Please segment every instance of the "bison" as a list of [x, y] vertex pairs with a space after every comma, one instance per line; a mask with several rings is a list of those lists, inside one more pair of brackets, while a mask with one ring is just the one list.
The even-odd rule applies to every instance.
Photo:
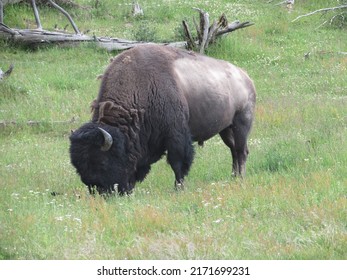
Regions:
[[251, 79], [243, 70], [225, 61], [215, 59], [192, 52], [166, 46], [150, 45], [142, 45], [123, 52], [114, 58], [103, 75], [98, 96], [93, 102], [93, 118], [70, 135], [70, 150], [71, 162], [80, 176], [83, 183], [89, 187], [90, 194], [96, 190], [101, 194], [117, 192], [121, 194], [128, 194], [132, 192], [136, 182], [144, 180], [152, 165], [167, 153], [167, 160], [175, 174], [175, 184], [178, 188], [182, 186], [184, 177], [188, 174], [194, 155], [193, 140], [200, 144], [219, 133], [224, 143], [231, 149], [233, 174], [243, 176], [245, 172], [245, 165], [248, 154], [247, 139], [253, 122], [256, 96], [255, 88]]

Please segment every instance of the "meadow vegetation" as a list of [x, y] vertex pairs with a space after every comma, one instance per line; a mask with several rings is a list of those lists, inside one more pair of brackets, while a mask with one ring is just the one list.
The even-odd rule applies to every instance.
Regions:
[[[109, 61], [116, 54], [99, 49], [91, 44], [84, 44], [77, 47], [47, 46], [33, 50], [15, 46], [8, 42], [0, 41], [0, 66], [4, 71], [12, 62], [16, 66], [11, 76], [0, 83], [0, 121], [6, 121], [8, 125], [0, 125], [0, 259], [347, 259], [347, 56], [342, 53], [347, 51], [347, 30], [329, 25], [320, 26], [326, 15], [316, 15], [291, 23], [295, 17], [319, 8], [336, 5], [336, 0], [296, 1], [293, 12], [289, 13], [286, 8], [264, 0], [206, 1], [142, 0], [141, 4], [146, 15], [136, 18], [131, 17], [131, 1], [100, 1], [98, 6], [94, 8], [95, 0], [73, 1], [93, 9], [67, 8], [82, 31], [90, 30], [93, 34], [131, 39], [163, 41], [177, 41], [180, 37], [179, 25], [182, 19], [190, 19], [197, 13], [190, 8], [199, 7], [209, 12], [212, 20], [225, 12], [229, 20], [252, 21], [255, 25], [235, 32], [223, 38], [207, 50], [207, 55], [229, 61], [245, 69], [254, 80], [257, 90], [256, 118], [249, 142], [250, 153], [247, 166], [247, 177], [243, 180], [232, 178], [230, 152], [218, 136], [206, 142], [203, 148], [195, 146], [196, 156], [190, 173], [186, 180], [186, 189], [181, 192], [174, 191], [174, 175], [164, 159], [155, 164], [145, 181], [137, 185], [134, 194], [128, 197], [91, 197], [70, 164], [68, 149], [70, 131], [90, 119], [90, 103], [97, 95], [100, 82], [95, 78], [103, 72]], [[5, 6], [5, 23], [9, 26], [23, 28], [33, 23], [31, 8], [23, 4]], [[52, 29], [57, 22], [62, 28], [66, 24], [63, 16], [48, 7], [40, 7], [43, 28]], [[28, 125], [27, 121], [39, 121], [40, 125]], [[68, 123], [73, 117], [76, 122]]]

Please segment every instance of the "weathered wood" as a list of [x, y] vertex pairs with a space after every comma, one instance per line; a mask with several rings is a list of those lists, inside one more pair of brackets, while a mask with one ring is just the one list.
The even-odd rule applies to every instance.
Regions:
[[137, 1], [136, 4], [134, 1], [132, 11], [132, 15], [135, 17], [139, 16], [143, 16], [144, 14], [143, 10]]
[[31, 4], [34, 12], [35, 22], [36, 20], [37, 28], [40, 30], [42, 30], [42, 26], [39, 15], [39, 12], [38, 12], [35, 0], [31, 0]]
[[67, 11], [64, 10], [64, 9], [54, 2], [50, 0], [47, 1], [53, 6], [53, 7], [57, 9], [67, 17], [73, 28], [76, 34], [81, 34], [81, 33], [78, 28], [76, 24], [74, 22], [72, 18]]
[[8, 70], [4, 72], [0, 69], [0, 81], [9, 76], [10, 76], [10, 75], [12, 72], [14, 68], [14, 66], [15, 65], [11, 64]]
[[219, 29], [216, 34], [216, 36], [218, 36], [235, 31], [235, 30], [247, 27], [254, 25], [254, 23], [248, 21], [246, 22], [234, 21], [225, 28], [223, 29]]
[[33, 45], [37, 44], [48, 43], [74, 41], [78, 42], [83, 41], [94, 41], [93, 37], [87, 36], [80, 34], [73, 34], [43, 30], [35, 29], [10, 29], [6, 26], [0, 23], [0, 37], [5, 39], [9, 39], [23, 44], [24, 45]]
[[347, 5], [343, 5], [339, 6], [328, 8], [319, 9], [309, 13], [302, 15], [301, 15], [297, 17], [293, 20], [291, 21], [294, 22], [304, 17], [310, 16], [316, 14], [316, 13], [325, 12], [341, 9], [347, 9]]
[[2, 0], [0, 0], [0, 23], [3, 23], [3, 4]]
[[208, 44], [209, 23], [209, 14], [201, 9], [197, 8], [193, 8], [193, 9], [198, 11], [200, 15], [200, 26], [199, 31], [200, 29], [200, 35], [198, 39], [199, 39], [200, 53], [204, 53], [205, 48], [207, 48]]
[[195, 49], [196, 48], [196, 44], [195, 41], [192, 36], [188, 25], [186, 21], [184, 19], [183, 22], [182, 22], [185, 35], [185, 36], [187, 39], [187, 48], [191, 50], [191, 49]]
[[200, 24], [197, 24], [193, 16], [193, 20], [196, 30], [197, 34], [197, 38], [194, 39], [190, 32], [188, 24], [183, 20], [183, 26], [185, 33], [188, 48], [199, 49], [199, 53], [204, 53], [205, 49], [212, 43], [216, 40], [217, 37], [233, 31], [253, 25], [255, 23], [247, 22], [243, 22], [235, 21], [230, 24], [229, 25], [225, 14], [222, 14], [217, 23], [215, 20], [211, 26], [209, 26], [209, 14], [201, 9], [197, 8], [192, 8], [198, 11], [200, 16]]
[[[93, 42], [99, 47], [104, 48], [110, 51], [117, 50], [125, 50], [141, 44], [151, 44], [151, 42], [145, 42], [126, 40], [128, 39], [89, 36], [80, 33], [76, 25], [69, 14], [59, 6], [52, 1], [48, 0], [48, 2], [64, 14], [69, 20], [74, 29], [76, 34], [49, 31], [42, 29], [39, 19], [37, 20], [38, 28], [34, 30], [30, 29], [12, 29], [0, 22], [0, 38], [6, 39], [26, 46], [35, 47], [44, 44], [50, 44], [54, 43], [59, 44], [78, 44], [82, 42]], [[200, 24], [198, 25], [194, 19], [197, 35], [196, 39], [192, 36], [187, 23], [183, 20], [183, 26], [187, 42], [158, 43], [161, 45], [168, 45], [181, 48], [199, 49], [200, 53], [204, 53], [209, 44], [214, 42], [217, 36], [220, 36], [233, 31], [253, 25], [253, 23], [247, 22], [240, 23], [238, 20], [229, 25], [224, 13], [216, 24], [215, 20], [211, 26], [210, 25], [209, 14], [201, 9], [197, 8], [193, 8], [200, 13]], [[33, 5], [35, 5], [35, 0], [32, 0]]]
[[[132, 41], [126, 39], [116, 38], [89, 36], [81, 34], [75, 34], [59, 32], [54, 32], [45, 30], [19, 29], [9, 29], [5, 24], [0, 24], [0, 38], [11, 40], [22, 45], [31, 47], [34, 46], [38, 46], [42, 44], [51, 44], [55, 43], [60, 44], [78, 44], [84, 42], [90, 42], [95, 43], [98, 47], [106, 49], [109, 51], [118, 50], [123, 50], [132, 48], [137, 45], [146, 44], [152, 44], [149, 42]], [[163, 43], [160, 45], [168, 45], [181, 48], [186, 48], [186, 42], [174, 42], [172, 43]]]

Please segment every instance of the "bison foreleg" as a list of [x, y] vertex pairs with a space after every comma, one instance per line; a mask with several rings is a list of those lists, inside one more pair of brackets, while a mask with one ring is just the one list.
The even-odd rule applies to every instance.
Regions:
[[188, 173], [193, 160], [194, 154], [194, 149], [192, 143], [191, 137], [189, 133], [185, 133], [187, 134], [176, 135], [168, 140], [167, 145], [168, 153], [167, 158], [168, 162], [173, 170], [175, 174], [175, 189], [183, 189], [183, 184], [184, 178]]
[[175, 186], [174, 186], [176, 191], [180, 191], [184, 190], [184, 180], [182, 179], [179, 181], [175, 180]]

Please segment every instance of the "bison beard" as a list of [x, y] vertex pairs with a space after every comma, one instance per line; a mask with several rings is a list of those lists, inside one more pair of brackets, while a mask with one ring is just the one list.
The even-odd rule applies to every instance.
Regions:
[[244, 175], [246, 159], [248, 154], [247, 139], [253, 120], [255, 101], [255, 90], [252, 82], [244, 71], [226, 62], [177, 49], [153, 45], [140, 46], [124, 52], [117, 56], [104, 73], [98, 97], [93, 103], [93, 116], [91, 122], [85, 124], [70, 135], [70, 152], [71, 162], [80, 176], [83, 183], [88, 186], [90, 193], [94, 193], [94, 188], [101, 194], [110, 194], [117, 191], [121, 195], [131, 193], [136, 183], [145, 179], [150, 170], [151, 165], [167, 153], [167, 160], [175, 174], [175, 187], [182, 188], [184, 178], [188, 173], [194, 157], [193, 140], [201, 143], [217, 134], [221, 136], [224, 142], [230, 149], [233, 161], [232, 167], [234, 175]]

